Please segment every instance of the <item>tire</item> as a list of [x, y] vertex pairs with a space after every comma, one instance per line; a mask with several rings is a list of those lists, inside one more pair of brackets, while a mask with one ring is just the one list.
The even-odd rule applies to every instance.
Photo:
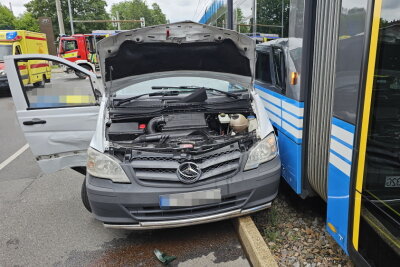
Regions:
[[[81, 72], [78, 71], [74, 73], [81, 79], [86, 79], [87, 77], [87, 75]], [[83, 64], [85, 65], [78, 65], [83, 68], [84, 68], [89, 71], [93, 71], [91, 67], [89, 65]]]
[[33, 86], [36, 88], [44, 88], [45, 86], [45, 80], [44, 79], [38, 82], [33, 83]]
[[11, 97], [11, 92], [9, 87], [0, 87], [0, 97]]
[[50, 83], [51, 81], [51, 79], [47, 79], [45, 74], [44, 76], [43, 74], [43, 79], [45, 83]]
[[88, 197], [86, 186], [86, 178], [85, 178], [82, 185], [81, 190], [81, 196], [82, 202], [87, 211], [89, 211], [91, 213], [92, 211]]

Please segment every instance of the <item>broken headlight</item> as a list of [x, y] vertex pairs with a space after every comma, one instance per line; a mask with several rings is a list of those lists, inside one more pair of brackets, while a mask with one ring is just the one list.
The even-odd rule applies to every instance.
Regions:
[[122, 183], [130, 183], [130, 181], [120, 165], [118, 160], [109, 155], [99, 152], [93, 148], [89, 148], [88, 151], [87, 168], [87, 172], [92, 175], [99, 178], [103, 178], [112, 180], [113, 182]]
[[277, 147], [276, 143], [275, 134], [272, 132], [265, 138], [256, 144], [250, 151], [244, 170], [248, 170], [256, 168], [262, 163], [269, 161], [275, 158], [278, 152], [277, 151]]

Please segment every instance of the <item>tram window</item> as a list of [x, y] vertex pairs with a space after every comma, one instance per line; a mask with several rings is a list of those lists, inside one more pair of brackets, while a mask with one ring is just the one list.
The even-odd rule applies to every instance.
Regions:
[[257, 52], [256, 74], [256, 80], [257, 80], [264, 83], [272, 83], [271, 75], [270, 62], [270, 57], [268, 53], [264, 52]]

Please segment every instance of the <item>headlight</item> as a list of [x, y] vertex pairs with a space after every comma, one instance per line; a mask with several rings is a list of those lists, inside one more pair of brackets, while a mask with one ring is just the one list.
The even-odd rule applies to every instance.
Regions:
[[256, 144], [256, 146], [252, 148], [249, 154], [244, 170], [248, 170], [256, 168], [262, 163], [269, 161], [276, 157], [277, 153], [277, 149], [275, 136], [273, 132], [265, 138]]
[[5, 70], [0, 70], [0, 76], [2, 76], [6, 75], [6, 74]]
[[121, 167], [117, 159], [110, 156], [97, 151], [93, 148], [89, 148], [88, 151], [87, 168], [87, 172], [92, 175], [99, 178], [104, 178], [112, 180], [113, 182], [122, 183], [130, 183], [129, 179]]

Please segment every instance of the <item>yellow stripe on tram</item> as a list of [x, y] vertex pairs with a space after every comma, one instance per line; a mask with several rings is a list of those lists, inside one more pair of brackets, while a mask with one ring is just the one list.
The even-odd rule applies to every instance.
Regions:
[[381, 12], [382, 4], [382, 0], [375, 0], [372, 23], [370, 46], [366, 81], [364, 102], [361, 125], [361, 133], [359, 147], [358, 164], [357, 169], [355, 198], [353, 220], [353, 232], [352, 239], [355, 250], [358, 250], [359, 232], [361, 209], [361, 197], [364, 174], [367, 140], [369, 125], [371, 103], [374, 79], [375, 68], [379, 31]]

